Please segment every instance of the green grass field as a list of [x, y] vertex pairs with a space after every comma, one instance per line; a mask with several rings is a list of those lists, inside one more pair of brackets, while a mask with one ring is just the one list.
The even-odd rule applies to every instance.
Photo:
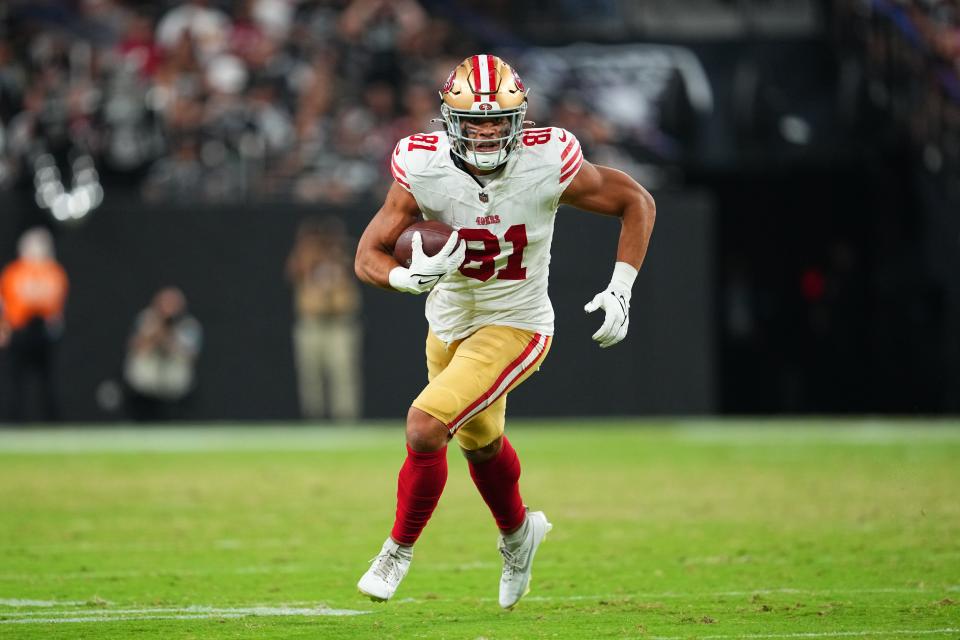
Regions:
[[404, 452], [400, 425], [329, 429], [285, 427], [62, 431], [0, 431], [0, 638], [468, 638], [960, 638], [960, 423], [825, 422], [653, 422], [568, 420], [511, 423], [510, 434], [524, 465], [522, 489], [529, 506], [544, 510], [556, 526], [538, 554], [531, 594], [511, 613], [496, 605], [499, 559], [493, 522], [470, 481], [464, 460], [452, 451], [447, 492], [418, 546], [411, 572], [393, 601], [377, 605], [358, 596], [354, 585], [392, 525], [396, 474]]

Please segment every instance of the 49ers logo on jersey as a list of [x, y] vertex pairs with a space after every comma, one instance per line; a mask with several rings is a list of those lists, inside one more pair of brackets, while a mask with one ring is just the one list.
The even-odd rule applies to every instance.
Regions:
[[484, 225], [497, 224], [501, 222], [499, 215], [493, 214], [495, 215], [480, 216], [476, 218], [476, 225]]

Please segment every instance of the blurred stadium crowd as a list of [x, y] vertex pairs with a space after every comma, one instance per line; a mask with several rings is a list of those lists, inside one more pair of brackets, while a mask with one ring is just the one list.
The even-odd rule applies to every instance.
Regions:
[[921, 150], [924, 164], [929, 171], [945, 176], [955, 194], [960, 195], [960, 0], [849, 0], [838, 4], [841, 46], [859, 50], [864, 60], [868, 96], [873, 103], [886, 111], [905, 128], [910, 138]]
[[[431, 127], [429, 120], [436, 115], [436, 81], [475, 46], [443, 20], [432, 18], [416, 0], [246, 0], [235, 2], [194, 1], [144, 4], [114, 0], [83, 0], [76, 2], [13, 2], [0, 5], [0, 188], [34, 175], [40, 200], [41, 182], [75, 179], [97, 180], [104, 171], [137, 176], [145, 198], [231, 201], [241, 197], [296, 199], [305, 202], [342, 202], [389, 186], [385, 160], [397, 138]], [[54, 197], [65, 189], [55, 186], [47, 191]]]
[[[182, 285], [210, 338], [203, 355], [213, 361], [219, 344], [275, 330], [276, 318], [262, 319], [253, 312], [219, 317], [210, 301], [226, 292], [194, 275], [209, 272], [208, 242], [257, 245], [255, 260], [240, 250], [230, 256], [231, 268], [247, 267], [279, 310], [290, 294], [262, 264], [281, 264], [297, 219], [319, 211], [339, 217], [353, 235], [392, 181], [387, 160], [397, 138], [438, 127], [438, 84], [462, 58], [478, 51], [498, 52], [514, 63], [533, 92], [528, 118], [575, 131], [591, 161], [623, 169], [663, 196], [703, 190], [718, 223], [712, 233], [718, 322], [722, 323], [720, 409], [731, 412], [957, 409], [960, 364], [958, 264], [960, 181], [960, 0], [248, 0], [0, 0], [0, 254], [13, 260], [15, 238], [34, 225], [49, 227], [63, 249], [73, 285], [67, 317], [81, 317], [107, 294], [97, 246], [145, 266], [130, 275], [124, 318], [100, 336], [76, 332], [64, 342], [66, 361], [84, 361], [99, 338], [102, 371], [115, 371], [134, 308], [167, 283]], [[294, 343], [298, 376], [308, 369], [312, 316], [360, 314], [349, 294], [336, 304], [320, 301], [311, 274], [349, 273], [349, 266], [317, 265], [321, 251], [306, 245], [287, 257], [287, 277], [295, 293]], [[228, 235], [202, 227], [207, 202], [233, 222]], [[286, 327], [257, 356], [279, 367]], [[55, 224], [90, 212], [103, 200], [109, 194], [91, 225]], [[208, 384], [230, 379], [214, 366], [202, 377]], [[141, 207], [152, 215], [134, 219], [125, 213]], [[278, 213], [267, 230], [258, 217]], [[312, 400], [300, 408], [309, 416], [319, 404]], [[204, 415], [220, 416], [212, 401]]]

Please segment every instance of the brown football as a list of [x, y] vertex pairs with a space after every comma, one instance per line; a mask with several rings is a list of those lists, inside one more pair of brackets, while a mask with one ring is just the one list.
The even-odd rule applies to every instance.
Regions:
[[410, 267], [412, 256], [412, 241], [414, 233], [420, 232], [422, 240], [422, 247], [425, 254], [431, 256], [437, 254], [444, 246], [454, 229], [445, 223], [438, 221], [419, 221], [406, 228], [399, 237], [393, 249], [393, 256], [401, 266]]

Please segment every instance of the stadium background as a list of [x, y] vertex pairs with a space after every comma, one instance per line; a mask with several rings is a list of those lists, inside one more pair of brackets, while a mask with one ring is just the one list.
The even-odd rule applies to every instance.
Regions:
[[[510, 408], [513, 415], [780, 413], [954, 413], [960, 408], [960, 21], [957, 2], [750, 0], [542, 2], [407, 0], [207, 2], [184, 12], [185, 3], [13, 1], [0, 6], [0, 262], [12, 260], [20, 232], [39, 223], [52, 229], [72, 286], [57, 369], [65, 419], [85, 422], [123, 419], [98, 405], [97, 388], [118, 375], [132, 319], [159, 285], [181, 285], [206, 333], [193, 419], [288, 419], [298, 417], [290, 341], [291, 297], [282, 266], [300, 219], [313, 214], [338, 214], [356, 238], [390, 182], [386, 158], [397, 138], [422, 129], [438, 107], [434, 90], [457, 61], [476, 51], [494, 52], [513, 62], [531, 90], [531, 119], [568, 128], [581, 137], [588, 159], [625, 169], [655, 193], [659, 215], [650, 253], [636, 288], [630, 338], [616, 349], [600, 352], [588, 338], [597, 319], [583, 315], [582, 305], [609, 276], [617, 225], [572, 211], [560, 211], [551, 278], [559, 338], [542, 377], [521, 390]], [[423, 300], [366, 289], [363, 300], [365, 416], [399, 417], [421, 383]], [[165, 41], [164, 20], [178, 12], [203, 38]], [[71, 200], [48, 198], [52, 162], [68, 195], [88, 194]]]

